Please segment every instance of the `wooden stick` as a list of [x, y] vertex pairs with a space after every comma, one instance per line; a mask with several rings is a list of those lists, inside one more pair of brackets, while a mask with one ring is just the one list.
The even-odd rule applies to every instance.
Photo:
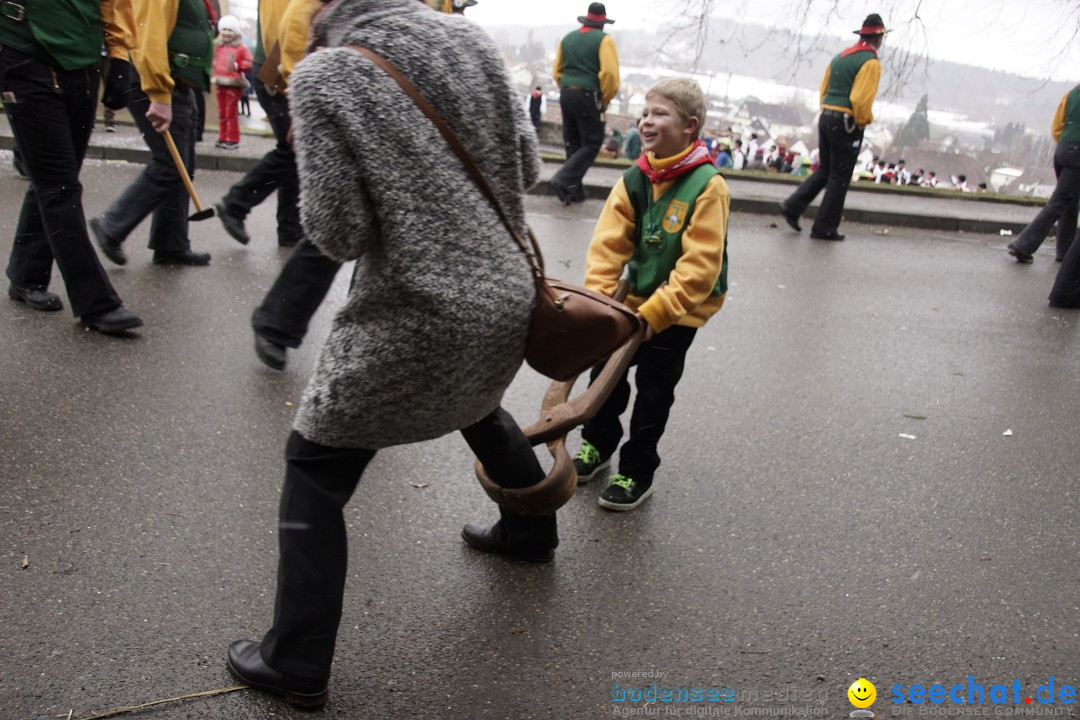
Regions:
[[191, 179], [184, 163], [180, 156], [177, 148], [169, 130], [166, 130], [163, 135], [170, 153], [179, 172], [189, 195], [195, 206], [197, 212], [202, 212], [203, 209]]
[[240, 690], [247, 689], [248, 685], [237, 685], [210, 691], [198, 692], [167, 699], [159, 700], [135, 706], [118, 708], [104, 713], [85, 718], [82, 720], [101, 720], [108, 718], [161, 704], [170, 703], [193, 698], [206, 697], [233, 692]]

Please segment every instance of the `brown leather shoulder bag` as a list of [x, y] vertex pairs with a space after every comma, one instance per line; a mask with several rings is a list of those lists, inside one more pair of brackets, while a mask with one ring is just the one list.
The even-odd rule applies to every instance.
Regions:
[[606, 358], [618, 348], [638, 334], [642, 326], [642, 319], [638, 314], [621, 303], [606, 296], [577, 285], [545, 276], [543, 260], [537, 241], [531, 230], [527, 227], [528, 245], [513, 224], [479, 168], [454, 132], [418, 90], [385, 58], [366, 47], [350, 45], [348, 47], [372, 61], [398, 83], [438, 129], [465, 167], [475, 183], [497, 212], [502, 221], [528, 258], [533, 271], [537, 295], [526, 346], [525, 360], [538, 372], [554, 380], [563, 381], [571, 379]]

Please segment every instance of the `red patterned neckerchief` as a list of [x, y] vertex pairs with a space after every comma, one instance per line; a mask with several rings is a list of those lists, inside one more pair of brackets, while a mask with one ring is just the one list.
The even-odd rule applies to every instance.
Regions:
[[876, 58], [876, 49], [871, 45], [862, 40], [861, 40], [854, 45], [841, 52], [841, 57], [846, 57], [857, 52], [866, 51], [873, 53]]
[[698, 139], [684, 158], [673, 165], [657, 170], [650, 165], [648, 158], [649, 153], [639, 156], [636, 166], [653, 185], [672, 180], [685, 174], [704, 164], [711, 164], [712, 161], [706, 145], [702, 140]]

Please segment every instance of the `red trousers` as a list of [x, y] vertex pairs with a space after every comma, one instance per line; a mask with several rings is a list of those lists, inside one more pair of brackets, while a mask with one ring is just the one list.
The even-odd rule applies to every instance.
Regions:
[[244, 89], [239, 87], [217, 85], [217, 98], [219, 114], [219, 138], [220, 142], [239, 143], [240, 137], [238, 118], [238, 104]]

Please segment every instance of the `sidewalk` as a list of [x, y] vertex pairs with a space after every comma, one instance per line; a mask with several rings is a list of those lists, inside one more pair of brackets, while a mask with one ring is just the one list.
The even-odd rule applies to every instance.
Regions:
[[[1016, 235], [1037, 214], [1040, 201], [1028, 198], [1006, 199], [973, 194], [962, 195], [948, 191], [913, 191], [855, 183], [847, 195], [844, 220], [882, 226], [899, 226], [941, 231], [998, 234], [1003, 230]], [[733, 212], [773, 215], [782, 224], [777, 205], [797, 187], [798, 179], [728, 172], [726, 176], [732, 197], [731, 208]], [[276, 144], [271, 133], [246, 132], [237, 150], [225, 150], [214, 147], [216, 132], [208, 128], [203, 142], [197, 145], [196, 167], [200, 170], [245, 172]], [[86, 158], [146, 163], [150, 155], [136, 129], [132, 124], [117, 124], [115, 133], [108, 133], [100, 123], [91, 138]], [[624, 169], [601, 162], [590, 169], [586, 177], [586, 188], [589, 199], [604, 199]], [[533, 194], [554, 195], [548, 181], [559, 168], [561, 160], [554, 148], [543, 147], [545, 157], [540, 182], [533, 190]], [[12, 149], [14, 142], [8, 123], [0, 123], [0, 149]], [[810, 215], [816, 208], [816, 204], [811, 206]]]

